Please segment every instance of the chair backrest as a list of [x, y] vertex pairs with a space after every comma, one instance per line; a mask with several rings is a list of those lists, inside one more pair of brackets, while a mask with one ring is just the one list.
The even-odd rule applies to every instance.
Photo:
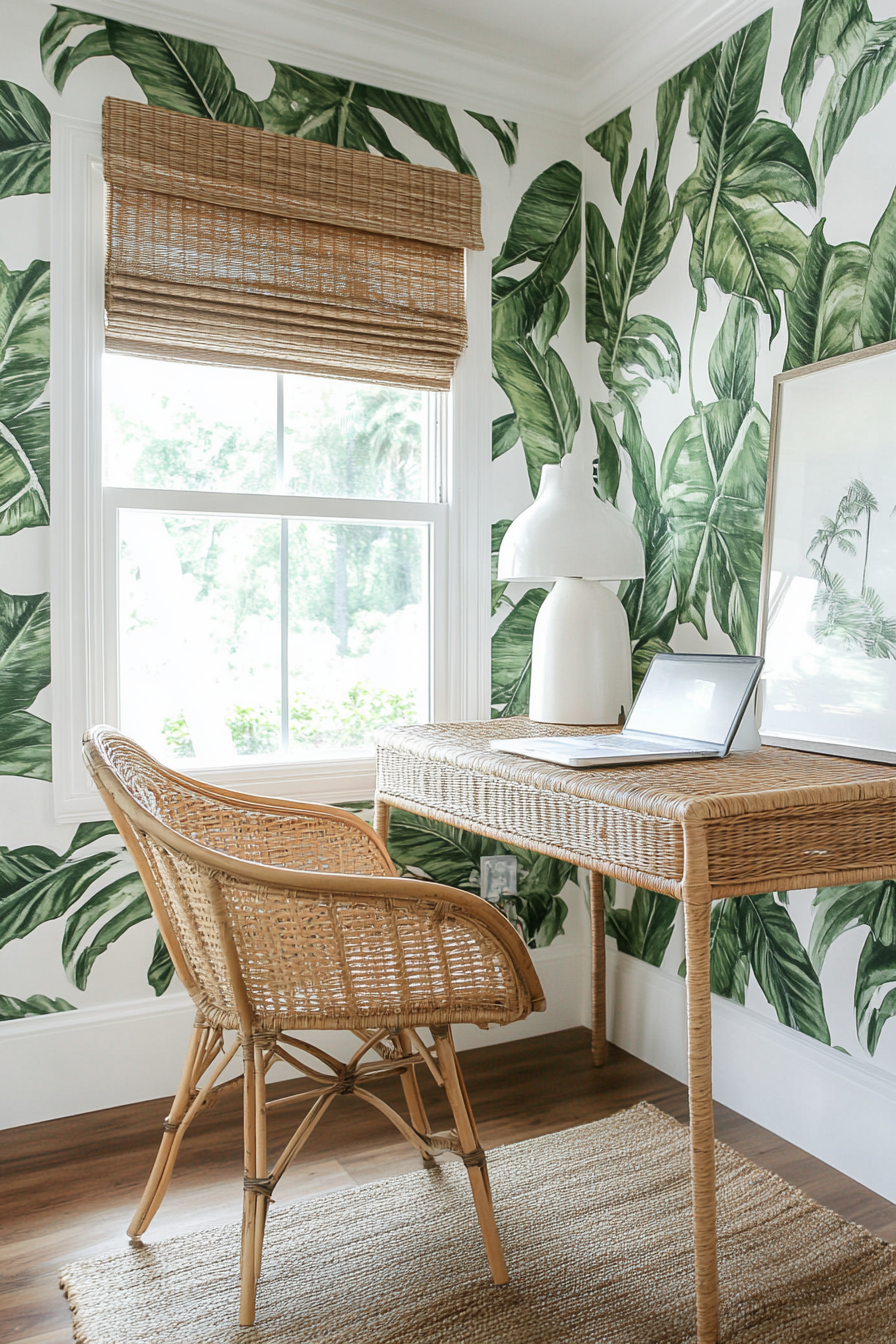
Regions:
[[[113, 730], [101, 729], [85, 736], [85, 760], [143, 876], [164, 938], [180, 975], [206, 1019], [215, 1024], [244, 1030], [322, 1027], [364, 1029], [381, 1026], [513, 1021], [544, 1005], [543, 994], [526, 948], [504, 917], [478, 897], [433, 883], [398, 878], [381, 867], [378, 875], [287, 869], [228, 852], [192, 837], [158, 815], [196, 817], [189, 798], [167, 801], [163, 795], [169, 780], [180, 781], [189, 796], [193, 782], [166, 770]], [[235, 848], [247, 824], [238, 817], [217, 827]], [[246, 799], [246, 814], [270, 814], [266, 799]], [[146, 780], [140, 773], [140, 757], [156, 768]], [[223, 810], [224, 791], [198, 787], [202, 796], [214, 791]], [[241, 811], [240, 795], [230, 795], [234, 811]]]
[[98, 726], [84, 734], [84, 755], [87, 766], [102, 792], [98, 771], [108, 769], [135, 803], [172, 830], [213, 850], [262, 863], [306, 870], [379, 874], [395, 872], [383, 841], [365, 821], [344, 810], [318, 804], [263, 798], [209, 785], [164, 766], [132, 740], [109, 726]]

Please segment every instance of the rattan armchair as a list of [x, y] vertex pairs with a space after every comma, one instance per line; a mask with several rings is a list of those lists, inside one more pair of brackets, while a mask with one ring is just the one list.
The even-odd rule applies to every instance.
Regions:
[[[164, 942], [197, 1010], [180, 1084], [163, 1127], [162, 1146], [128, 1233], [136, 1242], [149, 1225], [166, 1192], [182, 1139], [196, 1115], [232, 1083], [218, 1081], [238, 1051], [242, 1051], [245, 1153], [241, 1267], [240, 1325], [253, 1325], [267, 1206], [278, 1181], [337, 1095], [353, 1094], [381, 1110], [430, 1166], [439, 1150], [459, 1153], [467, 1168], [492, 1280], [503, 1285], [509, 1277], [494, 1217], [486, 1164], [451, 1036], [452, 1023], [504, 1024], [545, 1008], [543, 992], [525, 945], [500, 913], [479, 897], [441, 885], [398, 877], [381, 838], [360, 818], [336, 808], [255, 797], [206, 785], [166, 768], [117, 731], [101, 726], [84, 735], [84, 760], [143, 878]], [[268, 1164], [266, 1118], [272, 1107], [311, 1104], [274, 1166]], [[432, 1133], [414, 1072], [422, 1064], [445, 1091], [456, 1128]], [[290, 1033], [319, 1029], [349, 1030], [362, 1042], [347, 1063]], [[275, 1063], [287, 1064], [312, 1083], [288, 1097], [267, 1098], [266, 1076]], [[379, 1080], [399, 1075], [409, 1121], [368, 1088]], [[432, 1033], [432, 1048], [419, 1035], [423, 1027]]]

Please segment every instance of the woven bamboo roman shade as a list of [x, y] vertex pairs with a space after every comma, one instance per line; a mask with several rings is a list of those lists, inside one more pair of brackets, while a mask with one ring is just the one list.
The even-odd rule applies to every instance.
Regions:
[[205, 363], [237, 364], [446, 389], [466, 340], [464, 300], [464, 248], [482, 249], [478, 179], [107, 97], [103, 111], [104, 172], [107, 185], [106, 346], [110, 350]]

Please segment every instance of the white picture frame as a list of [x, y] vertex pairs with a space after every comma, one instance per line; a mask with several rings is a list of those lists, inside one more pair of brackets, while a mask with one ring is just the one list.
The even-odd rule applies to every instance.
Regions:
[[763, 744], [896, 764], [896, 340], [779, 374], [774, 378], [760, 604], [760, 651], [765, 658], [760, 734]]

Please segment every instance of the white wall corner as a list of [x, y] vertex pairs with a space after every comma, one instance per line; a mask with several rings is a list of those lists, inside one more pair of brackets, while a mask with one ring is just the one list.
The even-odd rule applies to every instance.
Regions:
[[665, 81], [772, 6], [770, 0], [680, 0], [667, 7], [662, 18], [647, 29], [631, 33], [627, 39], [606, 51], [577, 86], [578, 101], [574, 111], [585, 135], [642, 98], [651, 94]]

